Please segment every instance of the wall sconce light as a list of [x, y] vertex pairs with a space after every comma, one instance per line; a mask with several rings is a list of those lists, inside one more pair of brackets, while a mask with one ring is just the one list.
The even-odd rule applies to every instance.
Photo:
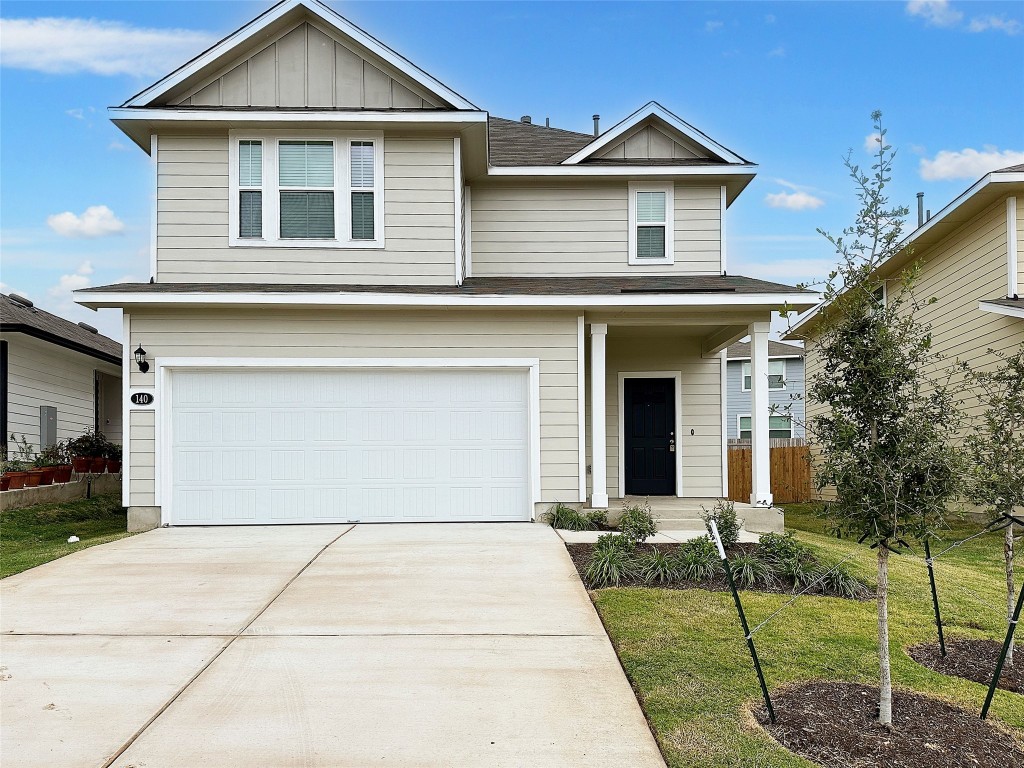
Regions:
[[146, 360], [146, 352], [141, 345], [135, 350], [134, 355], [139, 371], [144, 374], [148, 372], [150, 368], [149, 364]]

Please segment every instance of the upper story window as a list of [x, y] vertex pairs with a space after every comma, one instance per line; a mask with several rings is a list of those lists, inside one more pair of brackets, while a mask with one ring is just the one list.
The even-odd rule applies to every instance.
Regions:
[[674, 192], [672, 184], [657, 184], [630, 182], [628, 186], [629, 202], [629, 265], [674, 264]]
[[383, 207], [383, 139], [379, 134], [354, 136], [315, 131], [297, 135], [281, 131], [254, 136], [232, 132], [230, 139], [230, 245], [251, 246], [340, 248], [379, 248], [384, 246], [382, 235]]
[[[792, 417], [787, 415], [775, 415], [769, 415], [769, 439], [788, 438], [793, 438], [793, 432]], [[752, 424], [750, 415], [740, 415], [738, 418], [739, 439], [744, 440], [750, 440], [752, 435]]]
[[[768, 360], [768, 386], [769, 390], [782, 390], [786, 388], [786, 362], [784, 359]], [[751, 391], [751, 363], [747, 361], [742, 363], [742, 391]]]

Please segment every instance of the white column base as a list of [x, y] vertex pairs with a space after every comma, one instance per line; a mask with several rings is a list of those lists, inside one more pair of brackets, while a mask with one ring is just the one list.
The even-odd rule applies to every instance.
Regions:
[[764, 494], [752, 493], [750, 497], [750, 503], [753, 506], [768, 507], [773, 507], [773, 494]]
[[590, 504], [590, 508], [597, 509], [607, 509], [609, 505], [609, 498], [607, 494], [601, 494], [595, 493], [591, 495]]

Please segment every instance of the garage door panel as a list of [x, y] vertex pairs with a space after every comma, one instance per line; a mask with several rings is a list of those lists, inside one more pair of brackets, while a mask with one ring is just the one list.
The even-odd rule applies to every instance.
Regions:
[[528, 380], [525, 371], [475, 371], [394, 370], [382, 371], [268, 370], [264, 371], [180, 371], [172, 374], [172, 518], [176, 524], [215, 524], [371, 521], [529, 519]]

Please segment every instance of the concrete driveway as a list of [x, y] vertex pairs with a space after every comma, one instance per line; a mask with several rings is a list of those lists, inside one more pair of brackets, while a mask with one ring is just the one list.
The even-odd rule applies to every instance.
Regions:
[[2, 700], [0, 759], [5, 768], [25, 766], [275, 766], [661, 766], [665, 765], [602, 626], [557, 535], [550, 528], [528, 524], [421, 524], [160, 529], [72, 555], [0, 582], [0, 696]]

